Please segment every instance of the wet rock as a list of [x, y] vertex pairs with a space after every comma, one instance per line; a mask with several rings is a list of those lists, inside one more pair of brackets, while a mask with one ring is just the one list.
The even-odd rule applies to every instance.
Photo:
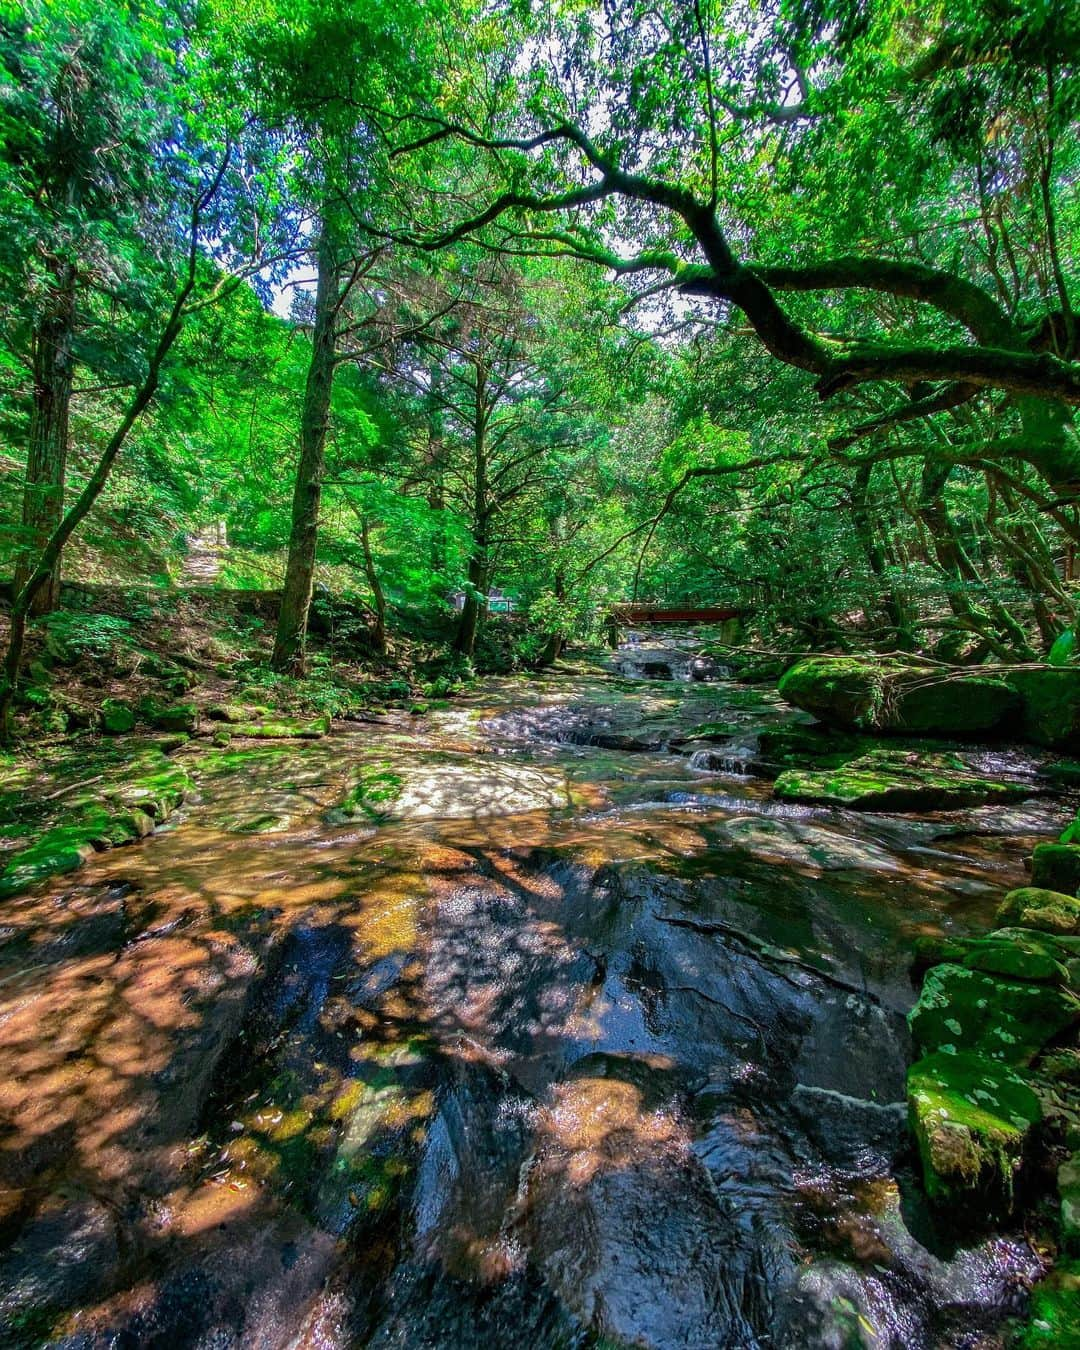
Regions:
[[101, 705], [100, 725], [103, 732], [109, 735], [118, 735], [127, 733], [134, 729], [136, 722], [136, 715], [129, 705], [121, 701], [107, 698]]
[[1080, 845], [1052, 843], [1036, 845], [1032, 855], [1032, 886], [1076, 897], [1080, 891]]
[[1004, 679], [973, 674], [947, 673], [886, 659], [872, 660], [856, 657], [813, 657], [795, 664], [780, 680], [779, 689], [783, 698], [828, 723], [848, 729], [921, 735], [957, 735], [989, 732], [998, 729], [1019, 704], [1018, 694]]
[[600, 1337], [649, 1347], [756, 1344], [756, 1329], [745, 1319], [761, 1281], [753, 1249], [741, 1235], [738, 1219], [693, 1151], [676, 1113], [659, 1105], [652, 1108], [637, 1084], [605, 1076], [579, 1078], [558, 1086], [540, 1124], [538, 1155], [529, 1178], [527, 1231], [531, 1254], [564, 1303]]
[[929, 1197], [945, 1210], [952, 1208], [954, 1217], [982, 1217], [1012, 1210], [1015, 1183], [1030, 1133], [1042, 1118], [1040, 1103], [1026, 1076], [982, 1054], [964, 1053], [935, 1053], [915, 1063], [907, 1074], [910, 1121], [922, 1165], [924, 1186]]
[[447, 760], [426, 765], [401, 765], [403, 784], [388, 813], [397, 819], [443, 819], [500, 816], [541, 810], [562, 809], [570, 804], [569, 788], [565, 776], [561, 772], [485, 757], [475, 759]]
[[1020, 729], [1024, 739], [1039, 745], [1068, 750], [1080, 749], [1080, 670], [1046, 666], [1031, 666], [1010, 671], [1007, 677], [1009, 683], [1019, 696]]
[[1005, 978], [949, 962], [931, 968], [919, 998], [908, 1019], [913, 1038], [924, 1053], [968, 1051], [1013, 1065], [1028, 1065], [1045, 1045], [1064, 1030], [1080, 1023], [1080, 999], [1064, 987]]
[[774, 796], [783, 801], [814, 803], [865, 811], [928, 811], [951, 810], [1024, 798], [1033, 792], [1032, 784], [981, 777], [954, 766], [943, 756], [878, 749], [836, 768], [816, 771], [789, 770], [779, 776], [774, 786]]
[[876, 844], [838, 833], [804, 821], [755, 816], [734, 817], [716, 826], [712, 833], [717, 844], [726, 844], [767, 860], [782, 862], [819, 871], [839, 870], [850, 868], [874, 871], [899, 871], [901, 865], [893, 855]]
[[713, 658], [708, 656], [697, 656], [691, 661], [689, 669], [691, 679], [700, 682], [718, 678], [718, 669], [717, 664]]
[[1016, 889], [1007, 894], [996, 914], [997, 923], [1004, 927], [1019, 927], [1066, 935], [1080, 936], [1080, 898], [1043, 887], [1031, 886]]

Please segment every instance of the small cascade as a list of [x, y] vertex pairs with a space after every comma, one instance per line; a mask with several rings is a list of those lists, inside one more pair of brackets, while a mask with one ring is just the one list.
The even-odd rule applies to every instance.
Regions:
[[726, 746], [699, 749], [692, 752], [688, 759], [689, 767], [695, 770], [723, 774], [728, 776], [747, 777], [751, 776], [751, 766], [757, 756], [757, 747], [733, 743]]

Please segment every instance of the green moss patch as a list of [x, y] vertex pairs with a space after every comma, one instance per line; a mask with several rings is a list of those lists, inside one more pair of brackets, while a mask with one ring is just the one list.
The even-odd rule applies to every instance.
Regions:
[[946, 756], [888, 749], [873, 751], [836, 768], [806, 770], [794, 769], [782, 773], [774, 785], [774, 795], [781, 800], [830, 805], [865, 811], [930, 811], [958, 809], [994, 802], [1006, 802], [1031, 796], [1031, 785], [981, 777], [967, 771]]
[[924, 1053], [966, 1051], [1014, 1065], [1027, 1065], [1047, 1043], [1066, 1029], [1080, 1023], [1080, 1000], [1068, 989], [1052, 984], [1022, 982], [947, 961], [929, 970], [919, 1000], [907, 1018], [915, 1042]]
[[374, 822], [380, 821], [390, 814], [403, 789], [404, 781], [401, 775], [393, 770], [388, 761], [381, 761], [361, 767], [352, 786], [341, 801], [325, 813], [324, 819], [331, 824], [348, 823], [359, 819]]
[[318, 739], [326, 735], [330, 729], [330, 720], [327, 716], [306, 721], [284, 719], [243, 722], [231, 724], [232, 735], [242, 738], [275, 740], [300, 739]]
[[192, 786], [186, 771], [155, 748], [141, 752], [135, 759], [113, 766], [106, 782], [78, 796], [66, 798], [62, 804], [65, 816], [52, 826], [44, 829], [31, 844], [6, 855], [0, 875], [0, 897], [12, 896], [49, 877], [75, 871], [96, 852], [130, 843], [146, 836], [181, 804]]

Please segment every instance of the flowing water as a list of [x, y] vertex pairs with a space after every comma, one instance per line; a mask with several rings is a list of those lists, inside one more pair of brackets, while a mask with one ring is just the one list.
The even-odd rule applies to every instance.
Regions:
[[[1007, 810], [892, 818], [778, 805], [753, 769], [757, 732], [795, 716], [769, 689], [633, 676], [684, 671], [679, 654], [631, 646], [617, 655], [619, 676], [584, 667], [497, 682], [441, 711], [337, 727], [325, 741], [224, 752], [184, 748], [200, 790], [171, 825], [141, 844], [95, 858], [83, 872], [6, 905], [0, 939], [0, 1344], [78, 1347], [847, 1347], [994, 1347], [1040, 1266], [1019, 1232], [950, 1246], [935, 1231], [914, 1179], [903, 1108], [911, 945], [916, 935], [984, 930], [1034, 842], [1061, 825], [1045, 798]], [[361, 771], [394, 786], [393, 818], [344, 820], [333, 810]], [[995, 772], [1034, 775], [1038, 763], [998, 752]]]

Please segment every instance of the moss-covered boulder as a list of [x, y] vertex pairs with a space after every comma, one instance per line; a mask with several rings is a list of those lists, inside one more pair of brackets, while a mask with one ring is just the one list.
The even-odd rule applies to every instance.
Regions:
[[927, 975], [918, 1001], [907, 1019], [915, 1044], [925, 1054], [969, 1052], [1016, 1066], [1028, 1065], [1048, 1042], [1067, 1029], [1080, 1024], [1080, 998], [1064, 985], [1009, 978], [949, 962], [933, 967]]
[[969, 1217], [986, 1218], [1012, 1209], [1016, 1178], [1031, 1131], [1042, 1117], [1038, 1098], [1024, 1075], [983, 1055], [966, 1053], [935, 1053], [915, 1063], [908, 1072], [907, 1087], [910, 1125], [918, 1147], [925, 1190], [932, 1200], [958, 1220]]
[[125, 734], [133, 730], [136, 724], [136, 716], [134, 710], [127, 704], [122, 701], [114, 699], [105, 699], [101, 706], [100, 724], [102, 731], [109, 735]]
[[1018, 668], [1008, 674], [1008, 681], [1019, 697], [1019, 732], [1023, 739], [1040, 745], [1067, 750], [1080, 750], [1080, 668], [1032, 666]]
[[1007, 894], [997, 912], [996, 920], [999, 926], [1024, 928], [1069, 936], [1080, 936], [1080, 900], [1075, 896], [1037, 886], [1016, 888]]
[[1036, 845], [1032, 855], [1032, 886], [1076, 897], [1080, 891], [1080, 845], [1053, 843]]
[[1003, 803], [1031, 796], [1031, 785], [981, 777], [939, 755], [883, 750], [877, 750], [834, 768], [792, 769], [780, 774], [774, 785], [774, 796], [784, 801], [823, 804], [865, 811], [932, 811], [958, 809], [994, 802]]
[[230, 724], [234, 737], [274, 740], [289, 739], [317, 739], [326, 735], [330, 729], [330, 720], [327, 716], [309, 720], [281, 719], [245, 722]]
[[850, 730], [919, 735], [966, 735], [997, 731], [1019, 705], [1019, 695], [1003, 678], [914, 666], [886, 658], [872, 660], [856, 657], [811, 657], [796, 664], [780, 679], [779, 692], [788, 702], [811, 713], [824, 722]]

